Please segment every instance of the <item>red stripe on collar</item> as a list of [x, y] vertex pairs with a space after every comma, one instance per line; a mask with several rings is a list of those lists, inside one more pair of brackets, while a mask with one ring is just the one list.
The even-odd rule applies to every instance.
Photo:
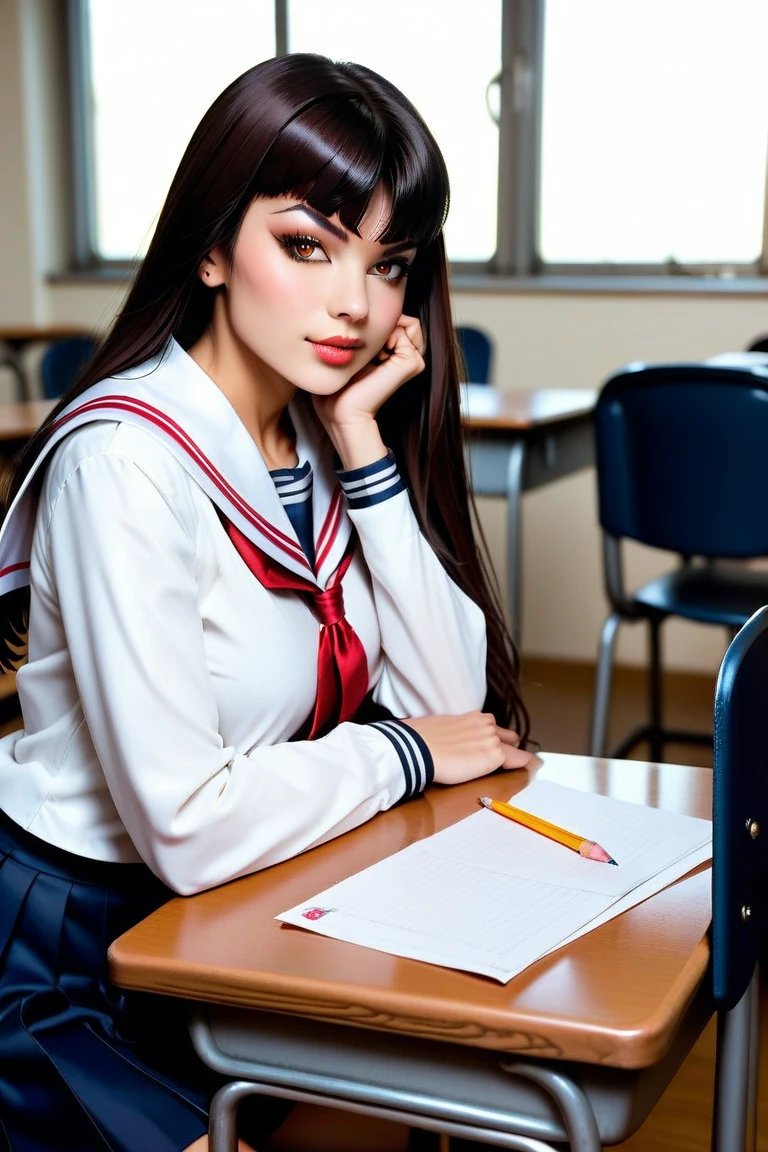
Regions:
[[86, 402], [57, 420], [52, 427], [55, 431], [81, 414], [103, 409], [132, 412], [158, 427], [182, 448], [229, 502], [255, 529], [276, 546], [305, 567], [310, 567], [301, 547], [269, 522], [247, 503], [218, 470], [184, 429], [165, 413], [138, 399], [117, 395], [111, 395]]
[[1, 570], [0, 571], [0, 579], [16, 571], [30, 568], [30, 562], [26, 561], [13, 564]]
[[317, 552], [315, 564], [316, 571], [320, 570], [335, 542], [342, 518], [343, 494], [339, 485], [334, 491], [328, 511], [322, 528], [317, 540]]

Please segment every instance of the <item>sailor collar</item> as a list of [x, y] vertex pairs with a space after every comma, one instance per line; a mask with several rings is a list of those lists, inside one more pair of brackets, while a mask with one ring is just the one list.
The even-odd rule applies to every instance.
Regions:
[[126, 372], [92, 386], [58, 414], [49, 439], [27, 476], [0, 529], [0, 595], [27, 584], [39, 486], [30, 482], [57, 445], [80, 426], [96, 421], [117, 421], [138, 426], [157, 438], [222, 512], [253, 543], [283, 567], [324, 589], [343, 557], [352, 530], [334, 468], [333, 447], [305, 396], [299, 394], [291, 401], [288, 411], [296, 433], [298, 458], [309, 462], [313, 475], [312, 511], [315, 540], [315, 567], [312, 571], [258, 448], [222, 391], [173, 339], [159, 356]]

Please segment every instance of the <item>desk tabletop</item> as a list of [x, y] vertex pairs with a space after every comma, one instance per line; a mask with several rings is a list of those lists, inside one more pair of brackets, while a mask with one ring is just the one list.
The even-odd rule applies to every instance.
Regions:
[[[383, 857], [476, 811], [479, 788], [477, 782], [448, 788], [434, 786], [421, 798], [379, 815], [363, 827], [284, 864], [193, 897], [175, 898], [116, 941], [110, 949], [111, 976], [122, 986], [202, 1001], [258, 1008], [312, 1019], [508, 1052], [631, 1068], [654, 1064], [667, 1050], [682, 1014], [705, 973], [709, 955], [706, 933], [710, 919], [710, 871], [703, 867], [633, 909], [536, 963], [505, 986], [478, 976], [384, 954], [277, 923], [275, 915]], [[706, 817], [711, 812], [711, 773], [704, 769], [543, 753], [532, 769], [484, 778], [481, 792], [506, 800], [535, 775], [621, 798]]]
[[502, 390], [488, 385], [466, 384], [461, 386], [462, 400], [462, 413], [465, 425], [473, 431], [525, 430], [591, 416], [595, 406], [598, 391], [590, 389], [560, 388], [546, 388], [523, 391]]
[[[537, 389], [530, 391], [502, 391], [490, 385], [462, 385], [462, 412], [465, 426], [473, 431], [486, 431], [525, 430], [591, 415], [597, 394], [594, 390], [574, 389]], [[31, 436], [53, 407], [54, 401], [40, 400], [0, 405], [0, 441], [19, 439]], [[3, 332], [0, 328], [0, 340]]]
[[90, 334], [84, 325], [21, 325], [0, 325], [0, 341], [5, 341], [12, 344], [22, 344], [30, 342], [47, 342], [86, 334]]

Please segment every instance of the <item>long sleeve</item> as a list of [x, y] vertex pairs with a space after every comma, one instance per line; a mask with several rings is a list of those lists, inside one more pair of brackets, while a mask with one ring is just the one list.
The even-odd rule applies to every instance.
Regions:
[[[373, 726], [344, 724], [316, 743], [282, 741], [238, 751], [221, 736], [219, 709], [212, 685], [193, 516], [185, 514], [183, 489], [174, 494], [173, 509], [166, 495], [135, 463], [111, 451], [84, 458], [68, 475], [51, 508], [46, 534], [51, 587], [57, 598], [84, 719], [117, 810], [141, 856], [176, 892], [201, 890], [295, 854], [320, 841], [356, 825], [398, 801], [408, 790], [408, 779], [391, 735]], [[275, 638], [266, 625], [261, 637], [255, 634], [238, 676], [278, 658]]]
[[391, 455], [371, 466], [339, 474], [373, 585], [373, 593], [381, 632], [382, 660], [380, 676], [374, 692], [376, 701], [400, 716], [458, 713], [482, 707], [486, 693], [486, 632], [483, 612], [452, 581], [421, 532]]

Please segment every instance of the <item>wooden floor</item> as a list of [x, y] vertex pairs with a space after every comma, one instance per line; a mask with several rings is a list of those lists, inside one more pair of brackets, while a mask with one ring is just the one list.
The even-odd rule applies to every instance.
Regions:
[[[715, 1027], [713, 1022], [706, 1030], [648, 1121], [631, 1139], [615, 1147], [622, 1152], [709, 1152], [714, 1062]], [[523, 663], [524, 696], [532, 718], [532, 733], [542, 750], [587, 753], [590, 712], [594, 679], [592, 667], [529, 659]], [[679, 729], [711, 732], [714, 688], [714, 679], [682, 674], [666, 675], [664, 684], [665, 722]], [[616, 679], [609, 740], [616, 742], [645, 718], [644, 677], [636, 670], [620, 669]], [[759, 1095], [757, 1152], [768, 1152], [768, 962], [764, 966], [761, 1012], [761, 1070]], [[699, 765], [705, 770], [711, 767], [711, 751], [700, 745], [672, 745], [665, 750], [666, 761]], [[634, 756], [646, 759], [648, 749], [638, 748]]]

